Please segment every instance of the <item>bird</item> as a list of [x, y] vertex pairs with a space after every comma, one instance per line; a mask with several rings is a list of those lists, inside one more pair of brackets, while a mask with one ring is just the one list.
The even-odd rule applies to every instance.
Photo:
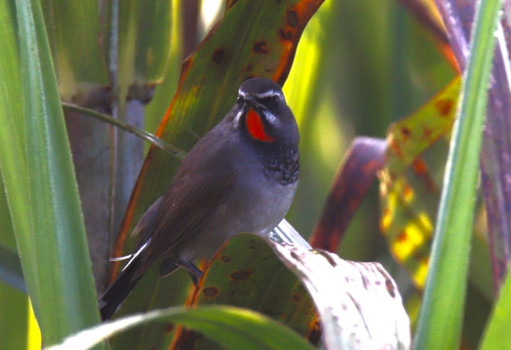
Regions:
[[111, 318], [149, 267], [160, 262], [160, 276], [168, 276], [179, 268], [186, 269], [196, 285], [203, 273], [194, 263], [199, 260], [210, 260], [229, 238], [245, 231], [265, 237], [287, 214], [297, 188], [299, 173], [299, 134], [296, 120], [286, 101], [280, 85], [271, 80], [260, 77], [246, 79], [239, 87], [236, 102], [223, 119], [197, 142], [184, 158], [164, 194], [155, 201], [141, 217], [133, 231], [138, 241], [126, 265], [113, 282], [100, 297], [98, 302], [102, 319], [107, 320]]

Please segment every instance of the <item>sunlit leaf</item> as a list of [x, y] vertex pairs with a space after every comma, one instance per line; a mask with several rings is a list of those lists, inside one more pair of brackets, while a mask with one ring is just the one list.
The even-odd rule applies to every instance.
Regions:
[[460, 86], [460, 79], [457, 78], [446, 88], [415, 113], [404, 119], [391, 125], [388, 135], [387, 167], [379, 173], [382, 212], [380, 222], [380, 228], [387, 240], [394, 257], [408, 269], [415, 284], [419, 287], [424, 287], [430, 251], [430, 245], [433, 232], [433, 221], [436, 214], [436, 204], [438, 200], [437, 189], [430, 178], [422, 160], [417, 157], [441, 137], [447, 135], [451, 130], [455, 115], [456, 107]]
[[109, 322], [81, 332], [67, 339], [60, 345], [48, 348], [48, 350], [71, 350], [88, 349], [113, 335], [145, 323], [158, 321], [178, 323], [201, 332], [222, 345], [227, 349], [283, 349], [289, 349], [312, 350], [311, 346], [304, 340], [287, 328], [260, 314], [249, 310], [224, 306], [210, 306], [191, 309], [179, 307], [149, 312], [145, 314], [132, 316]]
[[424, 190], [418, 195], [405, 176], [391, 178], [386, 171], [382, 171], [379, 176], [380, 178], [380, 187], [382, 210], [380, 227], [382, 232], [389, 243], [392, 252], [397, 261], [404, 265], [409, 272], [415, 284], [419, 287], [423, 287], [425, 282], [429, 258], [431, 240], [433, 229], [433, 225], [430, 215], [421, 203], [421, 195], [425, 194]]
[[389, 126], [387, 141], [388, 139], [389, 149], [387, 153], [389, 171], [394, 174], [399, 174], [407, 167], [423, 152], [441, 137], [445, 135], [451, 130], [455, 115], [460, 88], [460, 78], [458, 77], [451, 82], [447, 87], [423, 106], [416, 112], [410, 116]]

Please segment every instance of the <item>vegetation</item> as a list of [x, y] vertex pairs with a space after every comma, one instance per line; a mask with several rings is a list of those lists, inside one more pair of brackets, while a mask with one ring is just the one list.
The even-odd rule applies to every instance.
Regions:
[[[505, 29], [497, 20], [502, 1], [486, 0], [460, 10], [449, 0], [430, 1], [404, 0], [399, 2], [294, 0], [278, 2], [227, 0], [217, 13], [206, 1], [155, 0], [122, 2], [4, 0], [0, 2], [0, 82], [0, 166], [2, 177], [0, 196], [0, 349], [32, 349], [59, 344], [63, 349], [90, 346], [118, 348], [206, 348], [211, 340], [235, 349], [243, 340], [245, 348], [312, 348], [321, 340], [326, 348], [365, 348], [373, 344], [407, 347], [409, 316], [415, 349], [486, 348], [509, 348], [511, 281], [507, 272], [510, 242], [505, 204], [511, 194], [505, 184], [508, 149], [507, 117], [511, 101], [507, 73], [508, 58], [500, 54], [510, 39]], [[244, 234], [226, 243], [221, 253], [204, 266], [207, 272], [196, 289], [182, 271], [163, 280], [150, 270], [117, 314], [118, 321], [101, 326], [95, 298], [121, 266], [108, 258], [129, 254], [134, 243], [129, 233], [142, 213], [163, 191], [187, 149], [223, 116], [235, 100], [238, 84], [249, 76], [266, 76], [284, 85], [286, 97], [299, 122], [302, 154], [300, 188], [287, 219], [315, 248], [330, 250], [344, 259], [381, 262], [398, 286], [379, 265], [351, 264], [326, 251], [312, 252], [285, 222], [270, 243]], [[128, 124], [153, 132], [166, 144], [149, 135], [152, 147], [128, 132]], [[249, 280], [238, 283], [231, 278], [233, 271], [253, 271]], [[372, 335], [356, 332], [358, 343], [350, 343], [350, 331], [363, 323]], [[284, 249], [276, 240], [292, 240], [294, 247]], [[159, 309], [141, 317], [125, 315]], [[198, 331], [206, 337], [177, 326], [180, 324]], [[401, 297], [408, 315], [402, 312]], [[357, 294], [356, 305], [349, 297]]]

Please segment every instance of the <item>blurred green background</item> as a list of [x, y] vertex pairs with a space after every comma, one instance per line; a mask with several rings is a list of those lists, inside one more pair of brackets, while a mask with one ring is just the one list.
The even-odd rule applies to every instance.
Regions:
[[[390, 124], [411, 114], [424, 104], [454, 78], [456, 73], [440, 52], [433, 36], [398, 0], [385, 1], [377, 0], [327, 0], [309, 22], [302, 36], [291, 72], [284, 87], [286, 97], [298, 121], [301, 137], [301, 176], [298, 191], [287, 219], [305, 238], [309, 237], [317, 223], [330, 188], [343, 161], [345, 152], [354, 138], [362, 135], [384, 138]], [[175, 92], [183, 59], [193, 50], [219, 18], [225, 5], [224, 1], [210, 0], [197, 1], [173, 0], [172, 39], [170, 45], [170, 57], [165, 75], [156, 87], [154, 98], [145, 108], [145, 130], [155, 132]], [[370, 191], [347, 230], [338, 253], [344, 259], [360, 261], [380, 261], [396, 280], [412, 318], [419, 308], [420, 297], [407, 274], [392, 258], [387, 245], [379, 230], [380, 211], [378, 193], [378, 183], [375, 179]], [[464, 344], [473, 346], [477, 343], [489, 309], [489, 294], [469, 288], [467, 318]], [[429, 165], [444, 164], [446, 155], [446, 141], [442, 140], [425, 155]], [[474, 251], [480, 261], [488, 261], [484, 239], [479, 239]], [[443, 168], [439, 166], [439, 170], [432, 173], [434, 179], [440, 184]], [[28, 309], [27, 301], [20, 295], [14, 297], [21, 306]], [[13, 295], [9, 287], [1, 285], [0, 293]], [[485, 223], [479, 220], [478, 230], [484, 237]], [[60, 87], [64, 90], [67, 81], [61, 76]], [[197, 17], [193, 16], [193, 4], [197, 4]], [[489, 276], [489, 271], [483, 269], [480, 274]], [[11, 239], [7, 244], [15, 245]]]

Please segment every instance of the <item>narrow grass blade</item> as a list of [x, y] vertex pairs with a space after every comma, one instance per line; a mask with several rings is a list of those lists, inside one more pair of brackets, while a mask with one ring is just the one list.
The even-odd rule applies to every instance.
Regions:
[[186, 154], [186, 152], [166, 142], [145, 130], [129, 124], [120, 119], [114, 118], [106, 114], [98, 112], [94, 110], [70, 103], [62, 103], [63, 107], [97, 119], [106, 122], [149, 142], [152, 144], [173, 155], [179, 159], [183, 159]]
[[419, 319], [415, 344], [416, 349], [453, 349], [458, 348], [463, 316], [463, 306], [465, 298], [468, 263], [473, 224], [476, 189], [479, 166], [479, 155], [482, 138], [482, 129], [487, 103], [487, 90], [495, 40], [494, 33], [501, 4], [500, 0], [480, 1], [476, 17], [471, 48], [471, 54], [462, 87], [462, 97], [459, 115], [454, 127], [454, 132], [451, 143], [432, 251], [430, 270], [427, 277], [424, 300]]

